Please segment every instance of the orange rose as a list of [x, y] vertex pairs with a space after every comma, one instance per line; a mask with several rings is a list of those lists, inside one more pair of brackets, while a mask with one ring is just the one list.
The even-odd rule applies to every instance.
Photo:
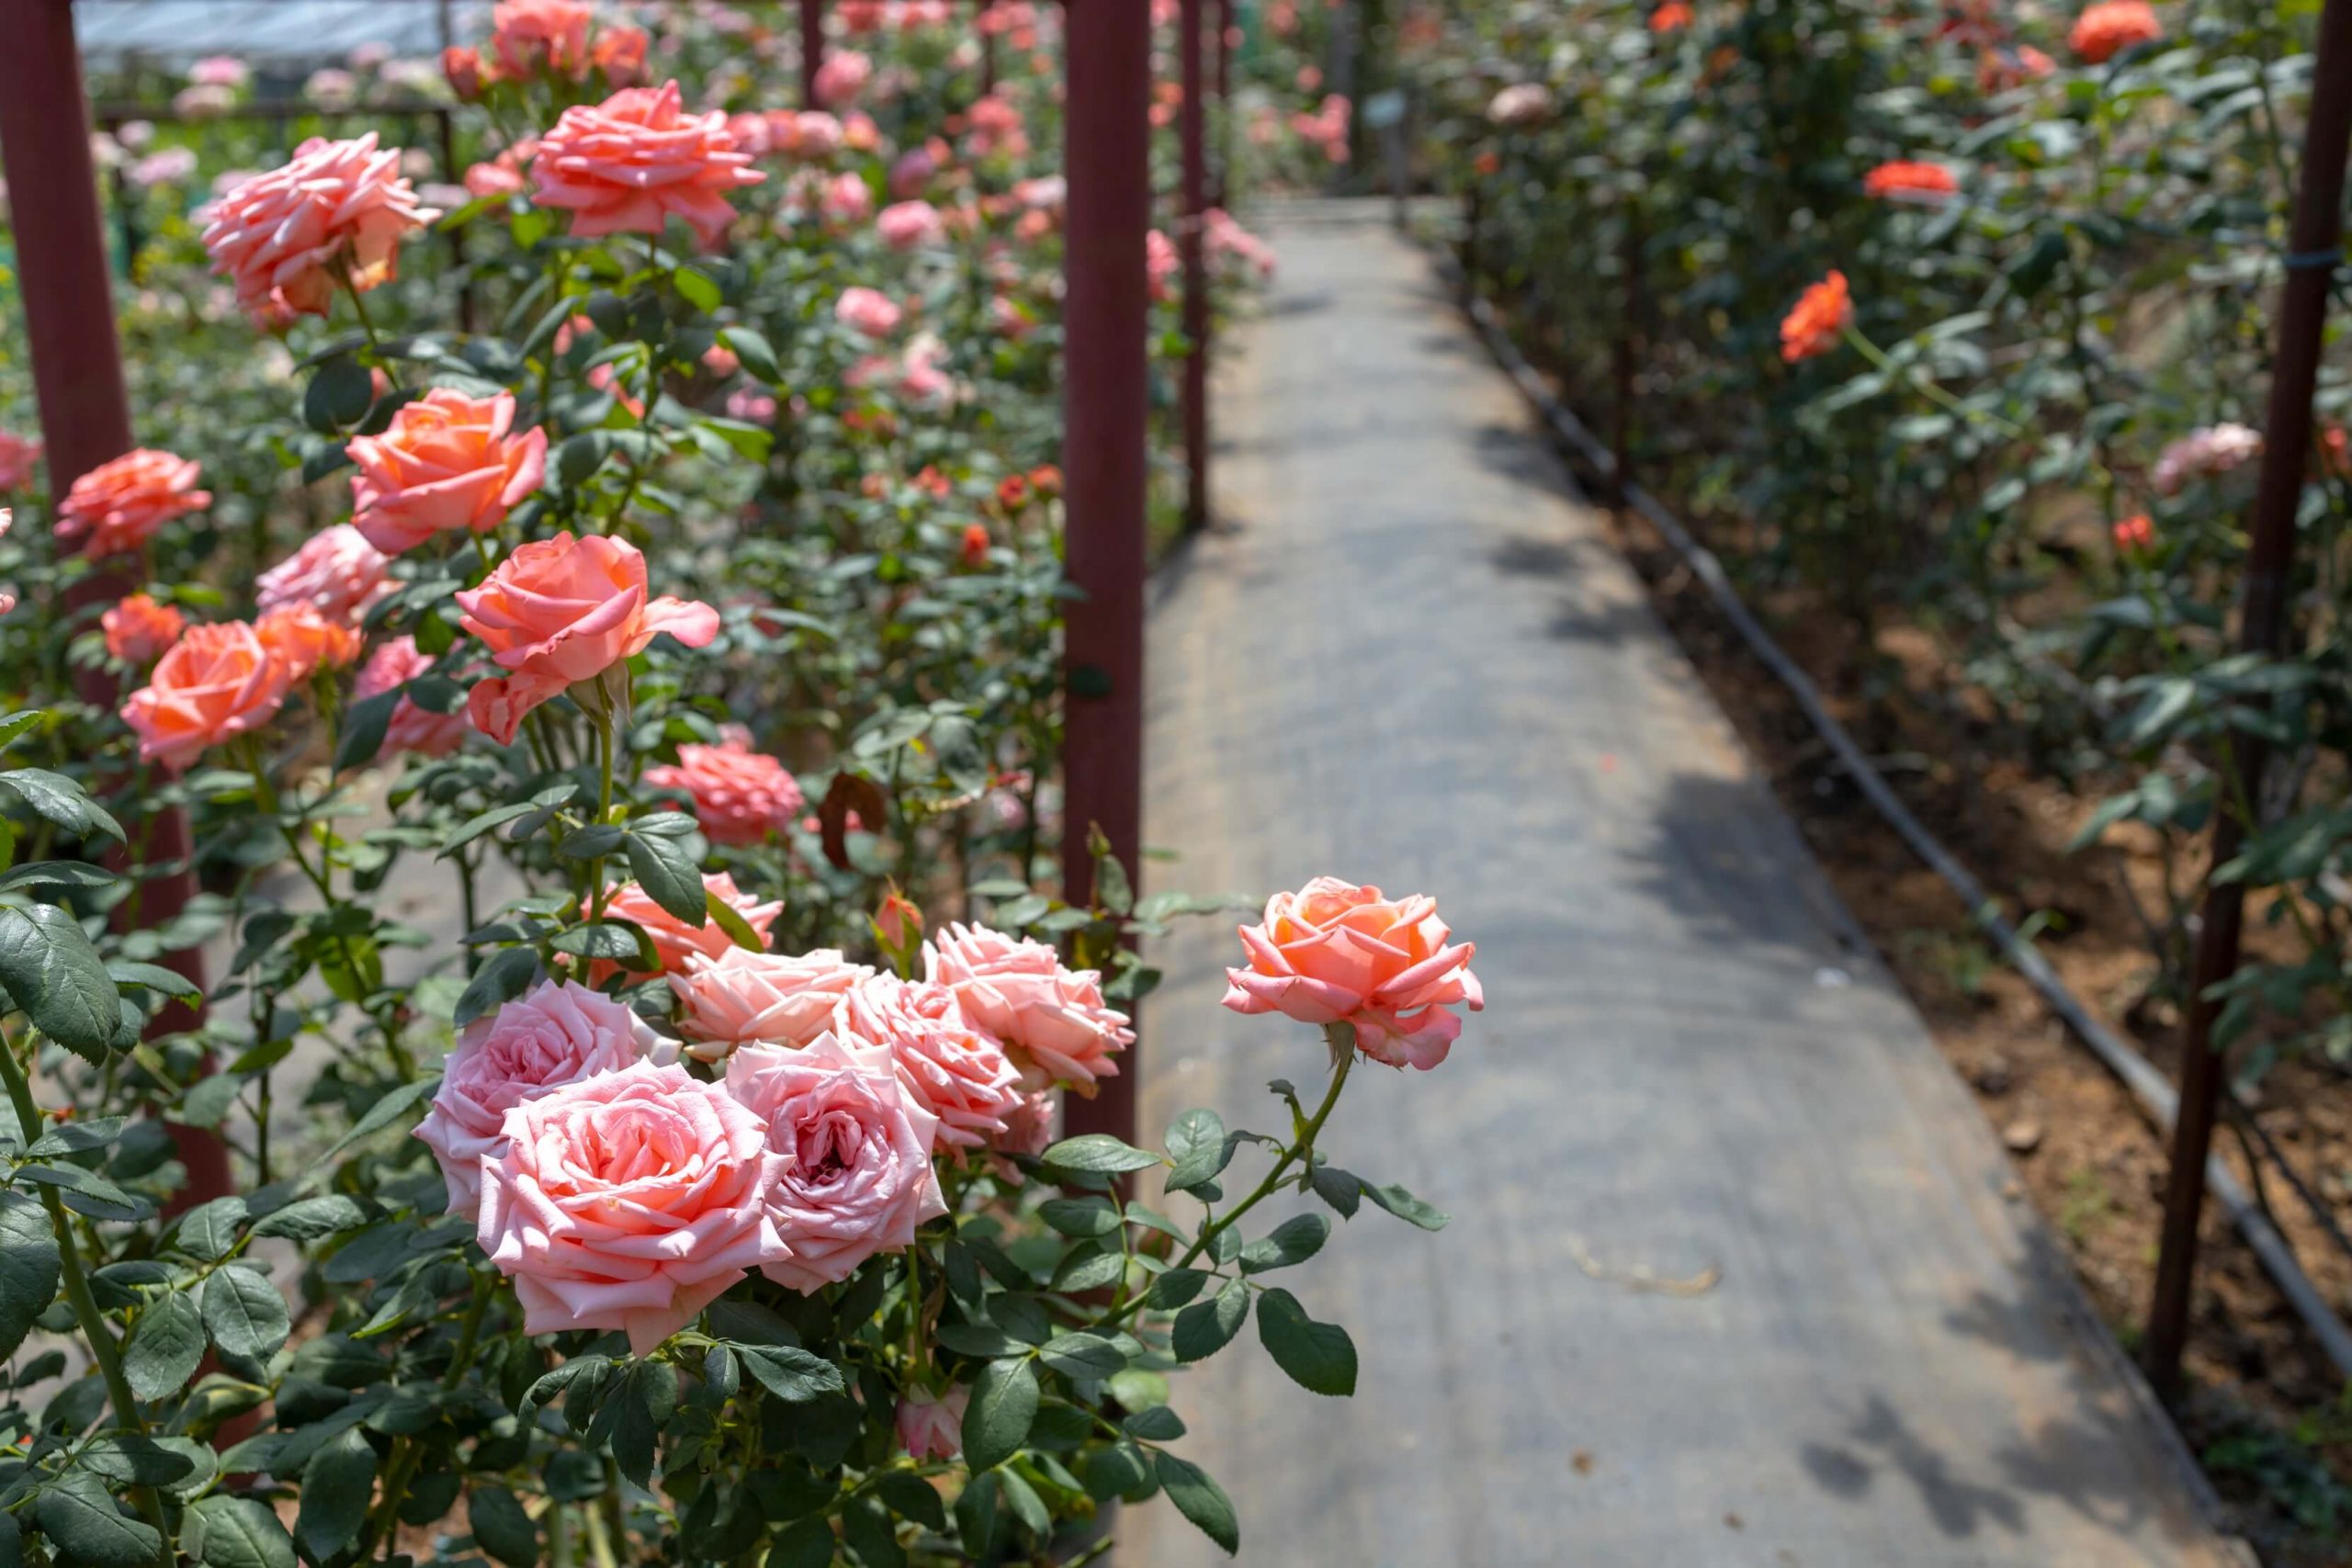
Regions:
[[108, 654], [129, 665], [143, 666], [152, 663], [177, 640], [186, 627], [186, 617], [175, 607], [161, 604], [143, 592], [130, 595], [102, 614], [101, 624]]
[[1268, 903], [1261, 924], [1238, 930], [1248, 955], [1246, 966], [1227, 970], [1229, 987], [1223, 1005], [1245, 1015], [1276, 1012], [1312, 1025], [1351, 1024], [1359, 1048], [1374, 1059], [1396, 1067], [1432, 1068], [1443, 1060], [1463, 1025], [1453, 1008], [1483, 1009], [1483, 991], [1468, 967], [1476, 945], [1453, 942], [1430, 897], [1385, 898], [1378, 889], [1319, 876], [1296, 892], [1276, 894]]
[[2101, 64], [2127, 48], [2161, 39], [2164, 30], [2152, 7], [2143, 0], [2101, 0], [2082, 12], [2069, 34], [2069, 46], [2086, 62]]
[[686, 221], [705, 245], [715, 245], [736, 217], [725, 193], [763, 180], [729, 130], [723, 110], [698, 117], [683, 113], [680, 89], [674, 81], [655, 88], [631, 87], [616, 92], [603, 104], [572, 106], [543, 138], [532, 170], [537, 205], [571, 211], [571, 234], [586, 238], [625, 231], [659, 234], [672, 215]]
[[266, 725], [281, 708], [292, 680], [288, 667], [269, 651], [250, 624], [232, 622], [194, 626], [160, 660], [146, 686], [132, 694], [121, 710], [124, 720], [140, 735], [141, 758], [181, 772], [206, 750]]
[[1667, 4], [1658, 6], [1651, 15], [1648, 25], [1652, 33], [1664, 35], [1688, 28], [1693, 20], [1692, 7], [1681, 0], [1669, 0]]
[[1881, 164], [1870, 171], [1864, 180], [1864, 192], [1871, 197], [1938, 200], [1957, 192], [1957, 179], [1948, 168], [1939, 164], [1905, 161], [1892, 161]]
[[625, 541], [599, 536], [576, 538], [567, 532], [517, 548], [475, 590], [457, 593], [464, 628], [481, 640], [508, 676], [480, 682], [470, 693], [467, 710], [477, 728], [503, 744], [511, 744], [525, 714], [576, 683], [592, 679], [644, 649], [658, 634], [667, 632], [690, 648], [705, 647], [718, 635], [718, 616], [709, 605], [671, 598], [650, 599], [645, 558]]
[[1832, 269], [1822, 281], [1808, 287], [1781, 324], [1782, 358], [1790, 364], [1828, 352], [1835, 347], [1853, 319], [1848, 283], [1842, 272]]
[[254, 631], [265, 649], [287, 667], [289, 682], [299, 683], [321, 668], [338, 669], [356, 663], [363, 647], [362, 636], [355, 627], [328, 618], [311, 604], [296, 602], [264, 612], [254, 624]]
[[58, 507], [53, 532], [60, 543], [80, 543], [84, 556], [96, 559], [140, 550], [166, 522], [210, 504], [210, 493], [196, 487], [201, 469], [198, 463], [161, 450], [137, 449], [80, 475]]
[[507, 391], [479, 400], [449, 389], [435, 389], [399, 410], [382, 434], [357, 437], [346, 447], [357, 468], [353, 483], [356, 527], [378, 550], [395, 555], [415, 547], [438, 532], [464, 529], [479, 534], [492, 530], [545, 477], [547, 432], [535, 426], [522, 435], [512, 434], [516, 400]]

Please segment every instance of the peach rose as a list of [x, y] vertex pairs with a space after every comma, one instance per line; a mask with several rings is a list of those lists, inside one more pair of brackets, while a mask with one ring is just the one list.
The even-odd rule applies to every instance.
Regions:
[[161, 604], [143, 592], [128, 596], [102, 614], [101, 624], [108, 654], [128, 665], [143, 666], [153, 662], [179, 637], [187, 626], [185, 615], [174, 606]]
[[2164, 29], [2152, 6], [2143, 0], [2100, 0], [2083, 10], [2069, 33], [2069, 46], [2089, 63], [2103, 63], [2125, 49], [2161, 39]]
[[657, 635], [667, 632], [689, 648], [707, 647], [719, 629], [717, 612], [705, 604], [650, 597], [645, 557], [626, 541], [595, 535], [576, 538], [569, 531], [521, 547], [500, 564], [479, 588], [457, 593], [464, 628], [482, 641], [508, 677], [480, 682], [470, 692], [467, 709], [476, 727], [503, 744], [512, 744], [523, 716], [534, 707], [642, 651]]
[[[688, 926], [662, 908], [638, 884], [631, 882], [616, 886], [607, 896], [606, 912], [642, 926], [652, 942], [664, 975], [685, 973], [690, 956], [699, 954], [715, 960], [737, 946], [722, 927], [707, 919], [696, 926]], [[707, 894], [714, 894], [741, 915], [764, 945], [775, 919], [783, 908], [782, 900], [763, 904], [738, 888], [730, 874], [724, 872], [703, 876]]]
[[695, 817], [708, 839], [722, 845], [752, 845], [787, 831], [805, 801], [796, 779], [777, 758], [750, 750], [747, 733], [730, 726], [719, 745], [681, 744], [677, 762], [645, 769], [642, 782], [655, 788], [682, 791], [693, 798]]
[[265, 612], [253, 623], [255, 633], [264, 647], [285, 665], [290, 682], [300, 683], [321, 668], [341, 669], [356, 661], [364, 642], [358, 631], [348, 624], [330, 620], [311, 604], [295, 602]]
[[294, 604], [308, 604], [328, 617], [356, 626], [377, 600], [391, 591], [388, 558], [351, 525], [336, 524], [318, 532], [292, 556], [260, 575], [256, 584], [257, 605], [265, 611]]
[[120, 712], [139, 738], [141, 757], [176, 773], [184, 770], [208, 749], [266, 725], [281, 708], [292, 680], [287, 667], [270, 653], [249, 624], [232, 622], [193, 626], [160, 659], [146, 686], [131, 694]]
[[22, 491], [29, 486], [43, 449], [40, 441], [0, 431], [0, 493]]
[[584, 76], [591, 63], [589, 39], [594, 11], [583, 0], [500, 0], [493, 9], [491, 46], [497, 79], [524, 79], [544, 72], [575, 80]]
[[1005, 1134], [1007, 1118], [1021, 1107], [1020, 1073], [998, 1040], [972, 1027], [945, 987], [912, 984], [883, 974], [861, 982], [842, 999], [836, 1015], [838, 1034], [854, 1043], [884, 1048], [912, 1100], [937, 1118], [937, 1146], [977, 1148]]
[[548, 980], [488, 1015], [475, 1019], [458, 1033], [428, 1112], [414, 1134], [432, 1149], [445, 1174], [450, 1213], [474, 1216], [480, 1208], [482, 1158], [505, 1152], [505, 1118], [514, 1107], [581, 1079], [621, 1068], [655, 1054], [664, 1043], [629, 1007], [569, 980]]
[[1425, 895], [1390, 901], [1377, 890], [1319, 876], [1297, 892], [1278, 894], [1268, 902], [1261, 926], [1239, 928], [1250, 966], [1227, 971], [1229, 988], [1223, 1005], [1245, 1015], [1276, 1011], [1311, 1024], [1351, 1023], [1364, 1055], [1393, 1066], [1430, 1069], [1443, 1060], [1462, 1026], [1453, 1006], [1483, 1009], [1483, 991], [1467, 966], [1476, 945], [1449, 943], [1450, 932]]
[[65, 497], [58, 504], [53, 534], [62, 544], [78, 544], [85, 557], [98, 559], [140, 550], [165, 523], [209, 505], [211, 494], [196, 487], [201, 472], [198, 463], [162, 450], [140, 448], [95, 468], [74, 480]]
[[792, 1254], [778, 1234], [768, 1202], [783, 1164], [770, 1149], [760, 1118], [718, 1086], [695, 1080], [682, 1066], [640, 1061], [516, 1104], [501, 1125], [508, 1147], [482, 1162], [478, 1240], [493, 1265], [514, 1279], [528, 1335], [589, 1328], [624, 1330], [636, 1355], [646, 1356], [753, 1269], [787, 1267]]
[[926, 200], [906, 200], [883, 209], [876, 220], [876, 233], [890, 249], [904, 252], [942, 243], [945, 236], [944, 225], [936, 208]]
[[659, 234], [672, 215], [684, 220], [706, 246], [715, 245], [736, 217], [725, 193], [763, 180], [729, 130], [723, 110], [698, 117], [682, 113], [679, 86], [673, 80], [658, 88], [631, 87], [617, 92], [599, 106], [572, 106], [543, 138], [533, 168], [537, 205], [571, 211], [571, 234], [586, 237], [628, 231]]
[[354, 525], [373, 547], [388, 555], [401, 554], [443, 531], [489, 532], [503, 521], [511, 508], [537, 489], [544, 477], [548, 442], [546, 430], [535, 426], [520, 435], [512, 433], [517, 406], [512, 392], [477, 399], [449, 389], [435, 389], [398, 411], [382, 434], [357, 436], [346, 447], [357, 468], [353, 480]]
[[438, 211], [420, 207], [410, 181], [400, 174], [402, 150], [379, 147], [374, 132], [348, 141], [307, 140], [283, 167], [250, 177], [232, 188], [210, 209], [202, 241], [217, 274], [232, 279], [239, 305], [257, 318], [275, 322], [293, 314], [326, 315], [336, 286], [367, 292], [397, 276], [397, 249], [403, 236], [435, 220]]
[[917, 1462], [953, 1460], [962, 1453], [960, 1428], [969, 1399], [969, 1388], [958, 1385], [935, 1395], [922, 1388], [910, 1388], [902, 1393], [893, 1418], [899, 1447]]
[[737, 1051], [727, 1062], [726, 1091], [767, 1126], [769, 1144], [782, 1167], [767, 1197], [775, 1229], [791, 1255], [762, 1265], [766, 1277], [805, 1294], [844, 1279], [870, 1256], [912, 1245], [919, 1225], [946, 1212], [931, 1154], [937, 1122], [908, 1097], [886, 1054], [875, 1048], [853, 1048], [827, 1033], [799, 1051], [758, 1044]]
[[644, 29], [633, 26], [618, 25], [606, 28], [595, 39], [592, 51], [593, 63], [612, 88], [637, 86], [645, 80], [650, 39]]
[[[385, 745], [393, 751], [439, 757], [457, 750], [471, 728], [463, 712], [442, 714], [424, 709], [404, 695], [396, 701], [386, 729]], [[354, 702], [363, 701], [405, 684], [432, 670], [435, 660], [422, 652], [412, 637], [402, 636], [383, 642], [360, 671], [354, 686]]]
[[839, 951], [827, 949], [794, 956], [753, 951], [731, 944], [715, 956], [696, 950], [684, 954], [682, 973], [672, 972], [668, 981], [679, 1002], [678, 1029], [686, 1041], [686, 1053], [703, 1061], [717, 1061], [741, 1046], [757, 1043], [799, 1048], [832, 1028], [838, 1004], [861, 982], [874, 976], [871, 967], [848, 963]]
[[1091, 1098], [1097, 1079], [1118, 1075], [1113, 1057], [1135, 1039], [1127, 1016], [1105, 1005], [1098, 972], [1068, 970], [1051, 947], [977, 926], [952, 923], [934, 935], [924, 949], [924, 978], [952, 991], [966, 1019], [1003, 1043], [1023, 1072], [1023, 1084], [1034, 1089], [1059, 1081]]

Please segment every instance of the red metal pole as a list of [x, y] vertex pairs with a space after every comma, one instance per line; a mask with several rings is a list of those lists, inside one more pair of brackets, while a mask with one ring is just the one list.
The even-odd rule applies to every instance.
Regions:
[[[1094, 874], [1085, 847], [1090, 828], [1100, 826], [1132, 880], [1140, 865], [1148, 405], [1146, 238], [1150, 218], [1149, 148], [1150, 27], [1144, 0], [1070, 0], [1067, 12], [1064, 468], [1067, 572], [1080, 593], [1065, 616], [1065, 896], [1077, 906], [1091, 903]], [[1096, 1099], [1070, 1103], [1069, 1130], [1134, 1137], [1138, 1050]]]
[[[60, 495], [81, 475], [133, 446], [109, 284], [109, 265], [88, 134], [89, 116], [69, 0], [0, 0], [0, 150], [17, 234], [33, 241], [17, 247], [17, 263], [51, 491]], [[209, 1132], [175, 1125], [171, 1130], [188, 1178], [180, 1198], [192, 1202], [231, 1190], [225, 1146]], [[186, 863], [189, 840], [185, 815], [174, 808], [133, 826], [146, 863]], [[141, 921], [157, 926], [179, 912], [197, 890], [193, 872], [182, 868], [147, 882], [138, 901]], [[70, 609], [113, 602], [135, 587], [124, 575], [109, 572], [87, 578], [72, 592]], [[77, 691], [91, 705], [111, 708], [119, 694], [111, 679], [93, 671], [77, 678]], [[167, 955], [167, 963], [201, 987], [205, 979], [201, 951], [192, 948]], [[156, 1032], [185, 1032], [201, 1018], [175, 1006], [156, 1018]]]
[[980, 51], [980, 81], [982, 96], [993, 95], [998, 84], [998, 50], [996, 31], [992, 14], [997, 0], [980, 0], [977, 16], [977, 27], [979, 34]]
[[817, 76], [825, 58], [824, 17], [823, 0], [798, 0], [801, 85], [803, 108], [820, 108], [817, 96]]
[[1212, 185], [1212, 205], [1221, 209], [1230, 208], [1229, 189], [1233, 147], [1233, 118], [1231, 98], [1231, 71], [1235, 28], [1233, 0], [1215, 0], [1212, 20], [1216, 38], [1215, 99], [1218, 111], [1217, 152]]
[[[2320, 23], [2302, 164], [2290, 232], [2288, 267], [2278, 307], [2262, 468], [2250, 524], [2251, 542], [2245, 580], [2241, 645], [2247, 651], [2273, 657], [2285, 643], [2297, 513], [2313, 449], [2312, 405], [2333, 272], [2340, 261], [2347, 145], [2352, 143], [2352, 0], [2327, 0]], [[2191, 1295], [2211, 1136], [2225, 1073], [2212, 1033], [2222, 1005], [2211, 993], [2236, 970], [2244, 918], [2245, 883], [2210, 881], [2205, 895], [2183, 1055], [2159, 1255], [2144, 1349], [2150, 1381], [2169, 1398], [2181, 1391], [2181, 1359], [2190, 1328]], [[2210, 863], [2218, 868], [2236, 857], [2263, 795], [2266, 750], [2253, 727], [2232, 727]]]
[[1204, 527], [1210, 514], [1208, 399], [1210, 293], [1204, 254], [1206, 163], [1204, 113], [1204, 0], [1181, 0], [1178, 28], [1182, 99], [1179, 115], [1182, 167], [1179, 247], [1182, 278], [1182, 324], [1187, 345], [1182, 388], [1182, 428], [1187, 470], [1184, 524], [1188, 532]]

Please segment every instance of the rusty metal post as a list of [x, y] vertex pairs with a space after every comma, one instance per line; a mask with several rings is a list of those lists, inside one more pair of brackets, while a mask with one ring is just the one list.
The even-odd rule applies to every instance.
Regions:
[[998, 48], [994, 12], [996, 0], [979, 0], [976, 21], [980, 45], [980, 81], [982, 96], [991, 96], [995, 91], [998, 84]]
[[[69, 0], [0, 0], [0, 150], [17, 233], [40, 240], [18, 247], [17, 262], [51, 493], [61, 494], [82, 474], [126, 452], [133, 444], [109, 284], [109, 265], [87, 129], [90, 119]], [[148, 881], [139, 901], [143, 921], [157, 926], [175, 915], [196, 893], [186, 815], [174, 808], [130, 826], [150, 863], [177, 863], [179, 869]], [[188, 1176], [181, 1199], [193, 1201], [231, 1190], [225, 1145], [210, 1132], [174, 1124], [170, 1130]], [[136, 586], [121, 572], [103, 572], [77, 583], [68, 605], [77, 610], [118, 599]], [[110, 678], [91, 671], [76, 679], [83, 700], [110, 710], [119, 694]], [[167, 954], [169, 964], [200, 987], [205, 979], [200, 948]], [[192, 1029], [201, 1017], [175, 1005], [155, 1021], [159, 1033]]]
[[1211, 20], [1216, 40], [1214, 94], [1217, 115], [1216, 133], [1217, 152], [1213, 170], [1211, 203], [1216, 207], [1229, 209], [1234, 141], [1234, 118], [1231, 96], [1231, 76], [1234, 23], [1234, 0], [1214, 0]]
[[1180, 73], [1181, 213], [1178, 242], [1182, 282], [1182, 326], [1187, 347], [1182, 377], [1182, 420], [1187, 478], [1183, 521], [1188, 533], [1204, 527], [1210, 516], [1209, 467], [1208, 378], [1211, 324], [1211, 293], [1205, 257], [1206, 160], [1204, 111], [1204, 0], [1181, 0], [1178, 24]]
[[800, 50], [801, 98], [803, 109], [820, 108], [817, 96], [817, 77], [825, 58], [824, 17], [823, 0], [797, 0]]
[[[2312, 404], [2332, 275], [2342, 255], [2341, 217], [2348, 141], [2352, 139], [2352, 0], [2327, 0], [2321, 17], [2311, 103], [2278, 316], [2262, 467], [2250, 524], [2251, 543], [2245, 578], [2241, 648], [2264, 656], [2276, 655], [2285, 641], [2296, 516], [2313, 447]], [[2171, 1398], [2180, 1392], [2209, 1154], [2224, 1072], [2212, 1035], [2222, 1005], [2210, 993], [2237, 969], [2245, 905], [2244, 883], [2208, 882], [2197, 949], [2156, 1276], [2144, 1346], [2147, 1371], [2159, 1392]], [[2235, 730], [2214, 819], [2211, 864], [2218, 868], [2236, 856], [2260, 803], [2267, 750], [2253, 729]]]
[[[1076, 906], [1092, 902], [1093, 867], [1085, 848], [1090, 828], [1100, 827], [1133, 881], [1140, 864], [1148, 406], [1146, 236], [1150, 218], [1149, 144], [1150, 25], [1143, 0], [1070, 0], [1067, 12], [1064, 469], [1067, 574], [1080, 594], [1066, 615], [1063, 859], [1066, 897]], [[1134, 1137], [1139, 1048], [1095, 1099], [1070, 1103], [1069, 1130]]]

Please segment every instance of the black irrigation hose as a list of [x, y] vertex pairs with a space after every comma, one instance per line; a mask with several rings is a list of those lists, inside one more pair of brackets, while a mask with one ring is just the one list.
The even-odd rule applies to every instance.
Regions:
[[[2133, 1095], [2158, 1128], [2169, 1133], [2178, 1102], [2171, 1084], [2145, 1056], [2093, 1016], [2029, 939], [2024, 938], [1982, 886], [1910, 812], [1823, 702], [1815, 685], [1749, 612], [1715, 556], [1695, 539], [1663, 504], [1636, 483], [1619, 485], [1622, 500], [1657, 529], [1758, 660], [1781, 681], [1865, 798], [1917, 856], [1959, 896], [1984, 933], [2062, 1021]], [[2352, 1380], [2352, 1333], [2298, 1261], [2290, 1245], [2223, 1162], [2209, 1159], [2207, 1182], [2242, 1235], [2338, 1372]], [[1488, 301], [1475, 293], [1454, 258], [1439, 250], [1435, 256], [1491, 353], [1544, 419], [1555, 435], [1615, 484], [1618, 479], [1613, 455], [1551, 391], [1513, 344]], [[2290, 1183], [2311, 1202], [2313, 1196], [2281, 1159]], [[2331, 1218], [2324, 1222], [2330, 1235], [2338, 1235]]]

